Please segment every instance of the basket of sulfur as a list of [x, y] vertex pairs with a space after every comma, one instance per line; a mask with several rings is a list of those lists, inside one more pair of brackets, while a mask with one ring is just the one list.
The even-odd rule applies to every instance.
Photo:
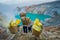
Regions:
[[35, 20], [33, 25], [32, 28], [32, 34], [36, 36], [37, 37], [39, 37], [40, 33], [41, 34], [43, 27], [41, 23], [37, 17], [36, 20]]
[[15, 24], [12, 20], [10, 23], [10, 25], [9, 29], [12, 34], [14, 34], [18, 32], [18, 28], [16, 24], [16, 22]]

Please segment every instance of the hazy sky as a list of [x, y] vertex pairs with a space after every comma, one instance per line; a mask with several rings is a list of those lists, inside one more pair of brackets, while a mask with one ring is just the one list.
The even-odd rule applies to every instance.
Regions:
[[0, 3], [9, 4], [17, 4], [21, 3], [19, 4], [30, 3], [28, 4], [34, 3], [32, 4], [37, 3], [42, 3], [55, 1], [57, 0], [0, 0]]

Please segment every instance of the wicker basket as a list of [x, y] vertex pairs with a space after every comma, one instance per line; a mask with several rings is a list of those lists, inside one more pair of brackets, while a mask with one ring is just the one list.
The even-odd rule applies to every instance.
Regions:
[[32, 29], [32, 35], [36, 35], [34, 36], [39, 37], [41, 33], [41, 31], [39, 32], [34, 29]]
[[12, 34], [14, 34], [18, 32], [18, 27], [16, 26], [14, 27], [10, 27], [9, 29]]

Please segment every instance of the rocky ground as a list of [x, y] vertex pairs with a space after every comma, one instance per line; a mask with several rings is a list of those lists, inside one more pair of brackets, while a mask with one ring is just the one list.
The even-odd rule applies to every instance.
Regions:
[[[7, 37], [4, 39], [0, 39], [1, 40], [36, 40], [36, 38], [33, 34], [32, 36], [32, 32], [24, 33], [23, 34], [22, 30], [19, 30], [21, 31], [15, 34], [11, 34]], [[41, 34], [39, 39], [37, 40], [60, 40], [60, 31], [53, 32], [49, 31], [47, 31], [43, 30]], [[2, 37], [4, 37], [3, 35]], [[52, 30], [52, 29], [51, 28], [51, 30]]]
[[[0, 39], [3, 40], [36, 40], [35, 36], [33, 35], [31, 34], [33, 33], [15, 33], [17, 34], [12, 34], [6, 39]], [[40, 40], [60, 40], [60, 32], [59, 34], [55, 32], [51, 33], [52, 32], [43, 31], [40, 36]]]
[[[42, 32], [42, 34], [40, 36], [40, 40], [60, 40], [60, 34], [59, 34], [55, 32], [56, 33], [46, 32]], [[10, 40], [36, 40], [36, 38], [31, 34], [33, 33], [26, 33], [28, 34], [24, 33], [18, 33]]]

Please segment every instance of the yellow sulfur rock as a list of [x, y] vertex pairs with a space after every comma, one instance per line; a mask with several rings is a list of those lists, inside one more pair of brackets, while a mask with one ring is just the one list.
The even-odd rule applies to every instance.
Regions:
[[17, 19], [15, 23], [16, 23], [16, 25], [20, 24], [21, 20]]
[[41, 25], [42, 25], [38, 18], [35, 19], [37, 20], [35, 20], [33, 25], [32, 28], [39, 32], [41, 31]]

